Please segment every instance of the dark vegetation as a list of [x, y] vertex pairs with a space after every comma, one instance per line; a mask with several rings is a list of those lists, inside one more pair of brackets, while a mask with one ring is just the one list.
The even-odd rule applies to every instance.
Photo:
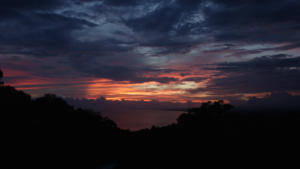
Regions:
[[0, 83], [1, 133], [3, 159], [2, 168], [16, 169], [21, 168], [41, 169], [46, 168], [70, 168], [94, 169], [98, 168], [135, 169], [212, 168], [298, 168], [298, 152], [296, 148], [299, 144], [298, 139], [300, 129], [298, 113], [289, 111], [279, 112], [275, 114], [271, 112], [251, 115], [243, 115], [235, 110], [232, 106], [221, 101], [204, 103], [200, 108], [194, 108], [179, 117], [177, 123], [169, 126], [159, 128], [155, 127], [134, 132], [119, 129], [115, 123], [109, 119], [101, 116], [97, 113], [89, 110], [75, 109], [63, 100], [53, 95], [47, 95], [33, 100], [28, 94]]

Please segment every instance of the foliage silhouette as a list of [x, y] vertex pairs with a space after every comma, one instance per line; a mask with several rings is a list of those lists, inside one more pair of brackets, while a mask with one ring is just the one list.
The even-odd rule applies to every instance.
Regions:
[[285, 150], [296, 150], [300, 128], [298, 112], [282, 112], [275, 115], [271, 112], [263, 112], [259, 114], [243, 114], [222, 101], [203, 103], [201, 107], [190, 109], [179, 117], [176, 124], [163, 127], [155, 127], [134, 132], [119, 129], [113, 121], [89, 110], [76, 109], [69, 105], [62, 99], [54, 95], [48, 94], [40, 98], [33, 99], [27, 94], [12, 87], [2, 85], [0, 89], [0, 100], [1, 116], [0, 120], [3, 131], [2, 135], [4, 159], [3, 168], [34, 168], [73, 168], [82, 168], [86, 169], [105, 168], [127, 169], [144, 168], [152, 169], [159, 168], [171, 169], [178, 168], [279, 168], [294, 168], [298, 165], [298, 157]]
[[115, 154], [117, 147], [116, 142], [123, 133], [112, 120], [101, 116], [95, 112], [81, 109], [75, 109], [60, 98], [53, 95], [48, 94], [41, 98], [33, 99], [29, 95], [8, 86], [0, 86], [1, 125], [4, 131], [2, 136], [3, 140], [5, 159], [5, 166], [9, 166], [9, 168], [94, 168], [101, 164], [110, 163], [112, 158]]
[[4, 84], [3, 80], [2, 82], [3, 74], [3, 73], [1, 69], [0, 70], [0, 86]]

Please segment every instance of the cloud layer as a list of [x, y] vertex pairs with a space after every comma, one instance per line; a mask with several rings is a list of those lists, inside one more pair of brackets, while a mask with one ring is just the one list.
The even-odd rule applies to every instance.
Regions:
[[[235, 95], [241, 96], [260, 93], [284, 91], [298, 93], [299, 89], [299, 59], [298, 55], [300, 42], [299, 25], [300, 14], [299, 10], [300, 2], [295, 0], [247, 0], [243, 1], [215, 0], [167, 0], [163, 1], [153, 0], [55, 0], [51, 1], [39, 0], [3, 0], [0, 6], [0, 65], [7, 75], [7, 83], [28, 90], [32, 93], [38, 95], [47, 92], [52, 92], [66, 96], [79, 97], [87, 97], [92, 86], [93, 91], [98, 89], [99, 96], [107, 91], [103, 89], [106, 82], [99, 90], [99, 81], [107, 80], [114, 84], [118, 84], [119, 88], [126, 86], [126, 92], [119, 94], [123, 97], [130, 98], [139, 93], [135, 98], [151, 99], [151, 93], [165, 93], [164, 97], [173, 100], [196, 100], [217, 98]], [[56, 90], [51, 86], [56, 85]]]

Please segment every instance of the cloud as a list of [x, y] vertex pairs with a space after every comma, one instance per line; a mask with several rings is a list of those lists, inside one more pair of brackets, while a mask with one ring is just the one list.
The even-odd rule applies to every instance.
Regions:
[[91, 67], [85, 66], [80, 69], [90, 75], [94, 75], [94, 77], [105, 78], [111, 79], [117, 81], [129, 81], [133, 83], [140, 83], [153, 81], [163, 83], [167, 83], [178, 80], [177, 78], [167, 77], [145, 77], [144, 75], [151, 73], [154, 74], [159, 74], [163, 72], [165, 70], [154, 69], [150, 68], [136, 67], [125, 66], [109, 65], [111, 66], [105, 65], [101, 65], [97, 64], [97, 65]]
[[54, 9], [60, 7], [64, 5], [69, 1], [67, 0], [50, 0], [52, 1], [44, 0], [29, 0], [25, 1], [21, 0], [5, 0], [1, 1], [1, 6], [0, 8], [6, 9], [19, 10], [45, 10]]
[[188, 77], [190, 78], [185, 78], [181, 81], [189, 81], [200, 82], [205, 80], [208, 78], [198, 77]]
[[[82, 77], [93, 78], [104, 78], [116, 81], [128, 81], [134, 83], [152, 82], [167, 83], [183, 80], [175, 76], [158, 76], [167, 70], [181, 74], [192, 71], [194, 65], [200, 65], [198, 71], [190, 74], [204, 76], [206, 72], [201, 72], [205, 64], [217, 65], [216, 74], [210, 74], [211, 82], [206, 90], [216, 93], [238, 93], [245, 92], [249, 93], [258, 92], [292, 90], [298, 90], [299, 82], [296, 78], [299, 74], [296, 51], [300, 43], [299, 25], [300, 14], [299, 10], [300, 2], [295, 0], [280, 1], [268, 0], [257, 1], [249, 0], [240, 1], [218, 0], [168, 0], [164, 1], [154, 0], [61, 0], [46, 1], [42, 0], [30, 0], [26, 1], [16, 0], [5, 0], [1, 3], [0, 12], [0, 66], [23, 70], [41, 77], [53, 77], [64, 78], [71, 77], [75, 74]], [[29, 68], [25, 66], [16, 66], [12, 60], [16, 57], [20, 58], [20, 62], [29, 63], [34, 61], [38, 64]], [[273, 55], [281, 53], [289, 57], [262, 57], [258, 59], [252, 59], [263, 55]], [[188, 78], [187, 81], [202, 82], [201, 78]], [[222, 63], [225, 61], [232, 61], [229, 63]], [[185, 69], [184, 73], [179, 71]]]
[[239, 41], [251, 43], [264, 43], [268, 42], [272, 43], [293, 42], [299, 42], [299, 35], [293, 33], [300, 27], [298, 22], [300, 14], [298, 9], [300, 5], [299, 1], [279, 1], [264, 0], [262, 1], [253, 1], [249, 0], [245, 1], [236, 1], [232, 2], [228, 1], [222, 1], [214, 0], [211, 6], [205, 10], [206, 16], [207, 16], [206, 23], [214, 32], [214, 37], [219, 41]]
[[272, 113], [283, 111], [287, 114], [287, 111], [298, 111], [300, 110], [299, 103], [300, 96], [292, 95], [288, 93], [284, 92], [281, 92], [277, 93], [273, 93], [262, 98], [252, 97], [251, 97], [246, 101], [237, 100], [233, 100], [232, 103], [233, 104], [240, 108], [242, 108], [248, 111], [260, 111], [273, 110]]
[[218, 76], [211, 80], [207, 88], [197, 89], [200, 91], [208, 91], [219, 94], [237, 94], [250, 93], [273, 92], [300, 91], [300, 79], [299, 81], [300, 73], [300, 57], [289, 57], [285, 55], [275, 55], [273, 56], [265, 56], [257, 58], [247, 61], [238, 62], [222, 63], [218, 64], [216, 70], [219, 70]]
[[117, 6], [129, 6], [136, 5], [142, 2], [138, 0], [125, 0], [127, 1], [121, 0], [104, 0], [104, 2], [106, 5]]

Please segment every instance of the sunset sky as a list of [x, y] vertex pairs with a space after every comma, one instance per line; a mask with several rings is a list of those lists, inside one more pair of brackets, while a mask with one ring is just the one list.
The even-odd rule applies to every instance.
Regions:
[[1, 0], [0, 9], [0, 67], [3, 71], [5, 76], [5, 83], [25, 91], [35, 97], [48, 93], [52, 93], [65, 97], [95, 99], [102, 96], [109, 100], [152, 100], [176, 102], [192, 101], [196, 102], [214, 99], [246, 99], [252, 96], [262, 97], [273, 93], [286, 92], [295, 95], [300, 95], [300, 0], [139, 0]]

